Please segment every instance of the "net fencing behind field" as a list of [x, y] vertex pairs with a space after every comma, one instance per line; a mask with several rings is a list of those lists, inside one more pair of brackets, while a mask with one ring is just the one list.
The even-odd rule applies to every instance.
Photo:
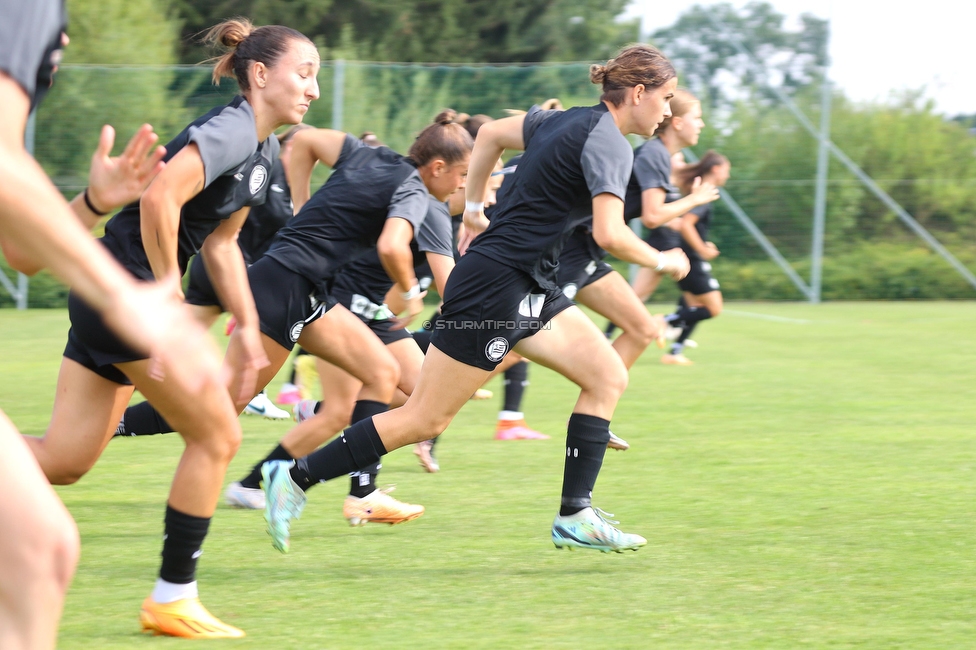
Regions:
[[[816, 127], [811, 131], [785, 111], [778, 117], [768, 111], [753, 120], [706, 129], [702, 142], [688, 159], [712, 146], [731, 156], [734, 174], [725, 189], [726, 201], [716, 204], [712, 237], [723, 254], [713, 263], [727, 298], [820, 299], [821, 272], [825, 299], [855, 298], [972, 297], [972, 288], [964, 275], [976, 262], [970, 242], [976, 219], [964, 211], [976, 204], [976, 178], [883, 178], [870, 181], [916, 215], [924, 212], [929, 196], [955, 196], [961, 212], [948, 221], [940, 214], [927, 215], [919, 229], [903, 228], [904, 217], [853, 173], [834, 162], [826, 169]], [[565, 106], [594, 104], [600, 90], [589, 82], [588, 63], [487, 66], [483, 65], [436, 65], [336, 61], [323, 63], [319, 78], [321, 98], [313, 103], [305, 121], [313, 126], [338, 128], [357, 135], [369, 130], [397, 151], [406, 151], [417, 133], [444, 107], [467, 113], [504, 117], [509, 109], [524, 110], [549, 98], [558, 97]], [[225, 104], [236, 92], [236, 84], [226, 78], [218, 88], [211, 83], [209, 68], [197, 66], [148, 67], [67, 65], [58, 74], [57, 82], [36, 116], [34, 154], [68, 198], [84, 188], [89, 162], [103, 124], [115, 126], [119, 146], [145, 121], [153, 125], [164, 143], [209, 108]], [[813, 125], [830, 105], [817, 92], [785, 98]], [[956, 258], [956, 270], [927, 252], [920, 241], [933, 228], [949, 256]], [[855, 128], [845, 122], [829, 124], [826, 133], [841, 136]], [[326, 170], [318, 170], [312, 182], [324, 181]], [[850, 271], [851, 259], [865, 267]], [[867, 276], [877, 276], [869, 287], [865, 284]]]

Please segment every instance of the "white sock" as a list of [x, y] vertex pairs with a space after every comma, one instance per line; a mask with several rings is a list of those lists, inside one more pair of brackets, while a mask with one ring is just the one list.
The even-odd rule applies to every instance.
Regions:
[[171, 583], [159, 578], [156, 583], [152, 593], [152, 599], [156, 602], [162, 604], [174, 602], [182, 599], [198, 597], [197, 580], [184, 584]]
[[524, 419], [524, 412], [519, 412], [503, 410], [499, 412], [498, 418], [499, 420], [514, 421]]

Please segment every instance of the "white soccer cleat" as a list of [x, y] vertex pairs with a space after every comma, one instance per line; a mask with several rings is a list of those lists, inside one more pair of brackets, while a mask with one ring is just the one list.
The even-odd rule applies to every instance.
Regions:
[[265, 492], [259, 488], [249, 488], [242, 486], [240, 482], [235, 481], [228, 485], [225, 491], [225, 500], [228, 505], [241, 508], [259, 510], [264, 510], [266, 503]]
[[592, 507], [588, 507], [572, 515], [555, 517], [552, 528], [552, 541], [557, 548], [582, 548], [598, 550], [605, 552], [631, 550], [635, 551], [646, 544], [646, 539], [638, 535], [625, 533], [614, 527], [617, 522], [610, 519], [611, 515]]
[[627, 450], [631, 447], [625, 440], [616, 435], [610, 430], [609, 435], [608, 448], [619, 450]]
[[289, 413], [273, 404], [265, 392], [261, 392], [250, 401], [243, 411], [245, 415], [257, 415], [268, 419], [283, 420], [290, 419]]

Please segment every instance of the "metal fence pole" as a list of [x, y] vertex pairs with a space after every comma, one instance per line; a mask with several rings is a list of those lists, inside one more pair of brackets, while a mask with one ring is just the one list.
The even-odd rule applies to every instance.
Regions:
[[345, 66], [345, 60], [339, 59], [334, 61], [333, 99], [332, 114], [332, 129], [342, 131], [343, 119], [344, 86]]
[[810, 303], [821, 303], [826, 200], [830, 153], [828, 144], [830, 136], [830, 122], [832, 91], [825, 69], [822, 84], [822, 93], [820, 131], [820, 138], [818, 146], [817, 177], [814, 210], [811, 260]]

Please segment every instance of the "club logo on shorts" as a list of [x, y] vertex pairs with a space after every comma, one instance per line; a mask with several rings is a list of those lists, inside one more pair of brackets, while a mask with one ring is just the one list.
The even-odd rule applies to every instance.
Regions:
[[251, 194], [257, 194], [259, 190], [263, 187], [268, 176], [267, 169], [262, 165], [256, 165], [251, 172], [249, 180], [249, 189]]
[[509, 342], [503, 337], [494, 337], [487, 345], [485, 349], [486, 357], [493, 362], [500, 362], [505, 356], [509, 349]]
[[701, 267], [702, 271], [706, 272], [710, 272], [712, 269], [712, 267], [710, 263], [706, 261], [702, 261], [701, 263]]
[[568, 283], [562, 287], [562, 292], [568, 299], [573, 300], [578, 291], [578, 286], [574, 283]]
[[709, 284], [710, 288], [714, 290], [718, 290], [720, 287], [719, 281], [714, 278], [710, 278], [709, 280]]
[[305, 321], [297, 321], [291, 328], [289, 334], [290, 340], [296, 343], [301, 334], [305, 325]]

